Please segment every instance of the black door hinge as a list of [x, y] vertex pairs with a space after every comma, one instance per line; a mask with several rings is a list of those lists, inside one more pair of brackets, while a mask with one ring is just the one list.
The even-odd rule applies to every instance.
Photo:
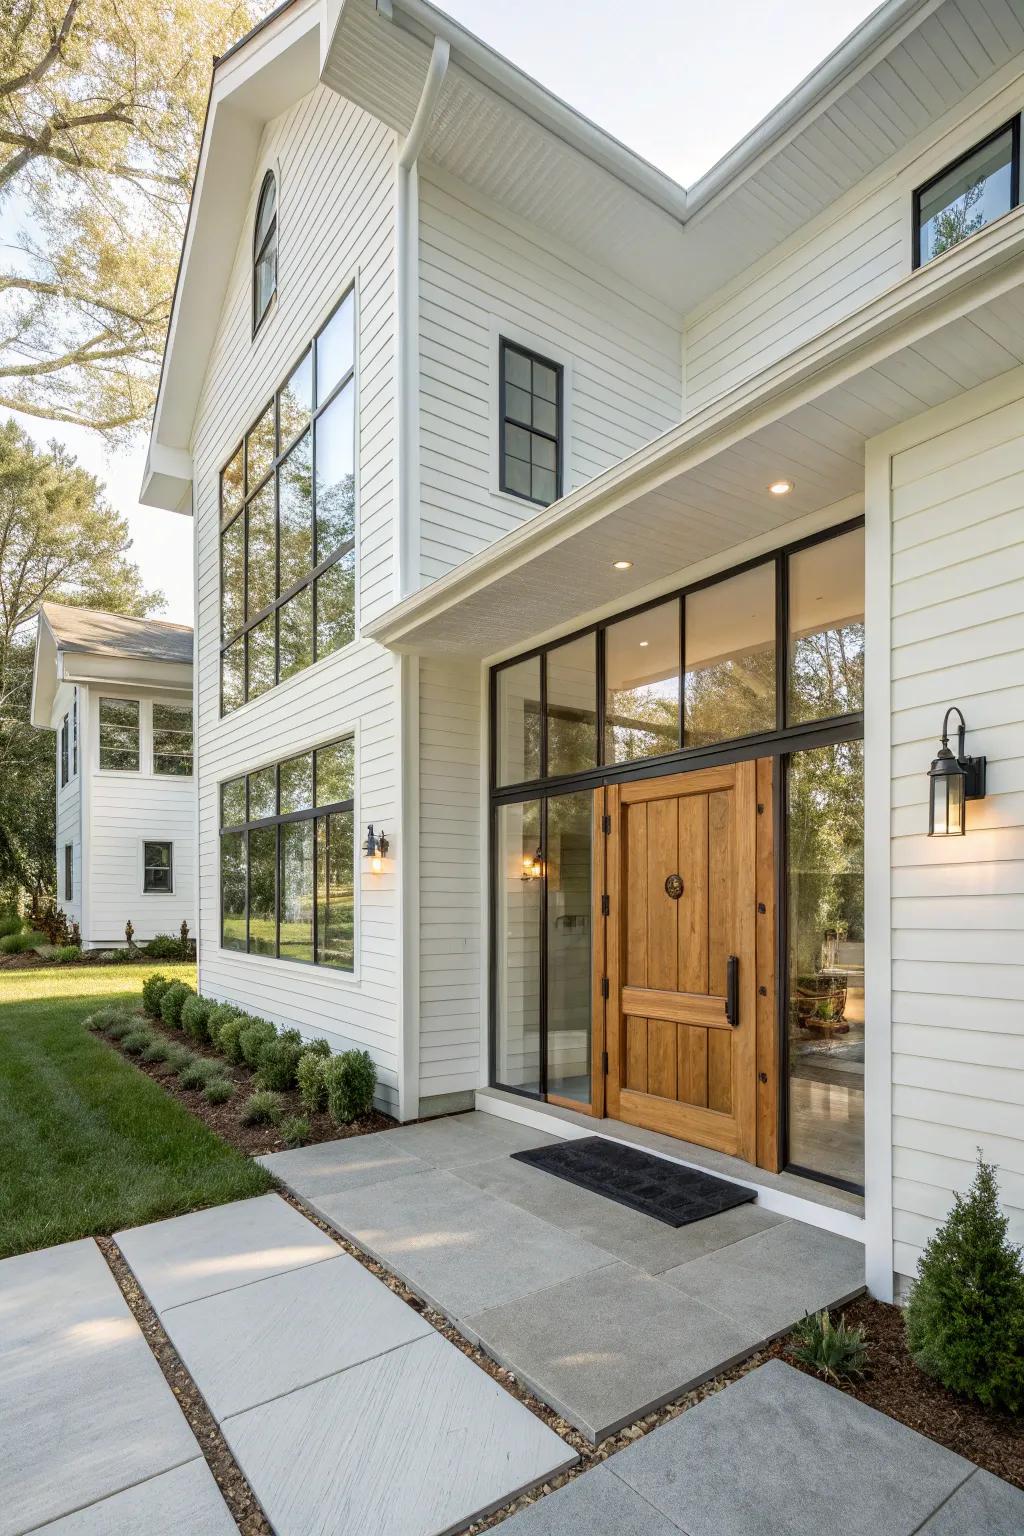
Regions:
[[607, 1000], [610, 996], [610, 990], [609, 979], [603, 976], [601, 984], [601, 994], [603, 999]]
[[602, 1073], [607, 1076], [609, 1066], [609, 1059], [607, 1050], [603, 1050], [601, 1059]]
[[607, 894], [603, 894], [601, 898], [601, 915], [606, 917], [610, 915], [610, 896]]
[[602, 830], [605, 835], [610, 835], [612, 828], [612, 820], [611, 815], [606, 813], [602, 818]]

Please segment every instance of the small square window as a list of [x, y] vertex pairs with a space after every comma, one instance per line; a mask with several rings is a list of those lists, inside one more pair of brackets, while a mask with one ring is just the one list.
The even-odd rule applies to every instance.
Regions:
[[502, 491], [545, 506], [557, 500], [561, 492], [561, 411], [562, 371], [560, 367], [502, 339], [500, 346], [501, 394], [500, 484]]
[[921, 266], [962, 242], [1016, 206], [1019, 201], [1019, 118], [1009, 124], [946, 168], [914, 194], [915, 251], [914, 266]]
[[144, 868], [143, 893], [168, 894], [173, 893], [173, 846], [171, 842], [147, 841], [144, 845]]

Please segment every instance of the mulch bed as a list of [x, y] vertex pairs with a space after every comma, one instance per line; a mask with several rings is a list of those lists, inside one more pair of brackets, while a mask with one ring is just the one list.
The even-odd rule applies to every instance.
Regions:
[[[253, 1073], [247, 1066], [230, 1064], [210, 1046], [197, 1043], [183, 1032], [166, 1026], [140, 1014], [140, 1019], [152, 1033], [186, 1046], [194, 1053], [217, 1061], [226, 1077], [237, 1085], [235, 1095], [224, 1104], [214, 1105], [207, 1102], [202, 1089], [184, 1089], [163, 1062], [147, 1063], [120, 1050], [120, 1042], [111, 1040], [101, 1033], [97, 1035], [141, 1071], [153, 1079], [224, 1140], [243, 1153], [253, 1157], [286, 1150], [279, 1129], [271, 1125], [244, 1126], [241, 1118], [244, 1105], [257, 1086]], [[303, 1108], [297, 1090], [279, 1093], [284, 1117], [301, 1116], [309, 1121], [310, 1133], [304, 1145], [368, 1134], [394, 1128], [398, 1123], [377, 1109], [348, 1126], [340, 1126], [325, 1112], [311, 1114]]]
[[[161, 963], [179, 963], [180, 959], [163, 962], [140, 952], [127, 959], [111, 962], [108, 950], [84, 950], [72, 961], [57, 962], [52, 956], [42, 956], [31, 950], [22, 954], [0, 955], [0, 969], [17, 971], [69, 966], [106, 966], [117, 964], [130, 968], [137, 965], [152, 967]], [[194, 955], [188, 963], [194, 963]]]
[[[849, 1325], [864, 1327], [869, 1366], [863, 1380], [840, 1383], [841, 1390], [1024, 1490], [1024, 1418], [1000, 1414], [955, 1395], [918, 1368], [907, 1349], [902, 1309], [863, 1296], [842, 1310]], [[788, 1354], [789, 1339], [781, 1339], [772, 1345], [765, 1355], [783, 1358], [787, 1363], [814, 1375]]]

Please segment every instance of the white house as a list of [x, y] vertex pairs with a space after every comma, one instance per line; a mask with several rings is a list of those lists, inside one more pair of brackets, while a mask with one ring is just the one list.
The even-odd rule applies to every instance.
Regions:
[[45, 602], [39, 611], [31, 709], [32, 725], [56, 732], [56, 839], [57, 905], [80, 929], [84, 948], [123, 947], [127, 922], [131, 921], [138, 944], [160, 934], [177, 935], [184, 920], [195, 930], [195, 794], [192, 770], [192, 630], [185, 626]]
[[[995, 1162], [1018, 1239], [1024, 1234], [1024, 209], [1019, 205], [1024, 19], [1008, 0], [889, 0], [710, 172], [684, 190], [422, 0], [291, 0], [217, 62], [149, 451], [143, 498], [194, 519], [201, 986], [208, 992], [373, 1052], [385, 1102], [403, 1120], [473, 1103], [501, 1114], [589, 1125], [747, 1171], [768, 1203], [864, 1239], [871, 1288], [890, 1297], [983, 1151]], [[944, 716], [956, 705], [968, 729], [935, 770]]]

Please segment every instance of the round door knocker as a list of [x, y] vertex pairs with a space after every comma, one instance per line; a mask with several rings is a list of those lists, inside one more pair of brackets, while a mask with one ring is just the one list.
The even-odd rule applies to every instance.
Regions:
[[665, 889], [668, 896], [674, 900], [678, 900], [683, 893], [684, 887], [683, 879], [677, 872], [668, 876], [665, 881]]

